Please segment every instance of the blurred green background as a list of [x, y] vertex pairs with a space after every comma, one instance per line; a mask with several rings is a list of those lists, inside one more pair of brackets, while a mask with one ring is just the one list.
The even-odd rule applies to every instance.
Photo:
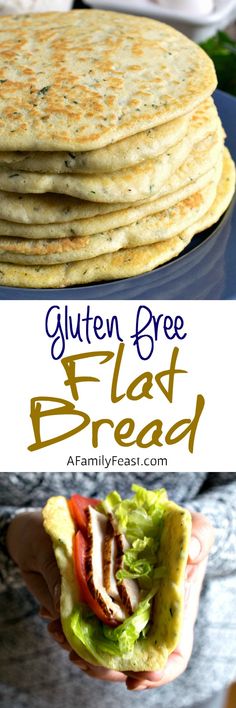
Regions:
[[218, 81], [218, 88], [231, 94], [236, 95], [236, 43], [227, 33], [219, 31], [215, 36], [200, 44], [212, 59], [215, 65]]

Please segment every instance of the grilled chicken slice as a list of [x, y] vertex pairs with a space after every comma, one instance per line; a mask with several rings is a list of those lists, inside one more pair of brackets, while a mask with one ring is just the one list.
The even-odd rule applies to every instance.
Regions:
[[111, 522], [110, 518], [108, 518], [106, 526], [106, 532], [104, 540], [103, 551], [103, 571], [104, 585], [107, 592], [114, 600], [120, 601], [120, 597], [115, 576], [116, 568], [116, 561], [117, 549], [116, 542], [114, 536], [114, 529]]
[[[123, 605], [126, 609], [129, 615], [133, 614], [133, 612], [137, 609], [140, 599], [140, 593], [138, 585], [136, 581], [132, 579], [126, 578], [118, 582], [118, 585], [117, 585], [120, 597]], [[125, 551], [129, 548], [129, 544], [124, 535], [125, 534], [116, 533], [115, 538], [117, 546], [116, 569], [116, 573], [119, 569], [123, 569], [124, 563], [124, 555]]]
[[107, 517], [89, 505], [86, 511], [88, 526], [87, 524], [88, 540], [88, 549], [85, 562], [86, 576], [89, 589], [92, 595], [96, 600], [108, 618], [113, 622], [120, 623], [124, 621], [127, 615], [126, 611], [121, 607], [121, 603], [114, 602], [108, 593], [104, 585], [103, 568], [103, 547], [107, 524]]

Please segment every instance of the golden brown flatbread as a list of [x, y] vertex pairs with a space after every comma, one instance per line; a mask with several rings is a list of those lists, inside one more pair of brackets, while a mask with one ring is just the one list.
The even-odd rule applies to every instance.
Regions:
[[208, 228], [213, 224], [217, 222], [228, 206], [233, 196], [235, 188], [235, 166], [228, 151], [226, 151], [222, 178], [219, 183], [216, 197], [211, 207], [203, 217], [177, 236], [164, 241], [147, 246], [141, 246], [134, 248], [122, 249], [116, 253], [97, 257], [92, 259], [69, 264], [46, 266], [25, 266], [0, 263], [0, 285], [37, 288], [56, 288], [122, 278], [130, 277], [147, 272], [175, 257], [184, 249], [194, 235]]
[[80, 10], [67, 13], [50, 13], [2, 17], [0, 32], [0, 150], [43, 151], [71, 150], [82, 151], [99, 148], [121, 139], [175, 119], [191, 111], [213, 92], [216, 86], [216, 77], [212, 61], [197, 45], [171, 27], [150, 19], [97, 10]]

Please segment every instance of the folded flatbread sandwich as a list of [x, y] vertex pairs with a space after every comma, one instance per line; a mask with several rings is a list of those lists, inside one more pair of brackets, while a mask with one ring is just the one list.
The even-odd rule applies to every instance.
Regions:
[[189, 512], [169, 500], [164, 489], [152, 492], [133, 484], [133, 498], [122, 500], [118, 492], [111, 492], [103, 502], [74, 494], [68, 502], [64, 497], [51, 497], [43, 510], [44, 526], [52, 541], [56, 558], [61, 574], [61, 620], [64, 633], [71, 646], [81, 658], [91, 663], [122, 671], [157, 671], [165, 665], [169, 655], [176, 648], [180, 637], [183, 615], [184, 581], [191, 527], [191, 516]]

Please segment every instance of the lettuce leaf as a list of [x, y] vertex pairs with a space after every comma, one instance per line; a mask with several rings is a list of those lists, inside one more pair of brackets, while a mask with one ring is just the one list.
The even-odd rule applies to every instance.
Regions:
[[115, 491], [109, 494], [103, 502], [98, 507], [99, 511], [107, 514], [112, 513], [116, 519], [119, 531], [124, 533], [128, 541], [142, 538], [145, 536], [151, 536], [155, 538], [160, 529], [163, 515], [163, 505], [167, 499], [167, 495], [165, 489], [161, 489], [157, 491], [151, 491], [134, 484], [131, 489], [136, 493], [132, 498], [122, 501], [120, 495]]
[[100, 510], [104, 513], [112, 513], [116, 521], [119, 532], [124, 534], [130, 545], [124, 556], [124, 567], [116, 573], [117, 580], [122, 580], [125, 578], [136, 579], [142, 589], [151, 589], [157, 578], [165, 576], [165, 567], [157, 568], [156, 561], [163, 521], [164, 505], [167, 499], [167, 495], [165, 490], [151, 491], [137, 485], [133, 485], [132, 489], [135, 493], [131, 499], [122, 501], [119, 494], [115, 492], [110, 493], [100, 505]]
[[119, 644], [119, 653], [126, 653], [133, 650], [132, 649], [135, 643], [145, 629], [150, 620], [151, 606], [151, 600], [156, 592], [156, 588], [154, 589], [147, 595], [145, 599], [140, 602], [138, 608], [131, 617], [127, 618], [123, 623], [114, 629], [104, 625], [104, 634], [106, 638], [111, 639], [114, 643], [114, 639]]
[[71, 628], [74, 634], [86, 647], [90, 652], [98, 661], [102, 662], [102, 653], [106, 653], [117, 656], [131, 652], [135, 643], [140, 636], [145, 636], [150, 619], [152, 598], [156, 592], [157, 586], [139, 603], [138, 609], [118, 627], [112, 628], [104, 624], [96, 618], [86, 604], [79, 603], [71, 615], [70, 622]]
[[109, 493], [105, 499], [97, 506], [98, 511], [99, 511], [106, 514], [112, 513], [114, 508], [121, 502], [122, 502], [122, 499], [118, 492], [114, 491]]

